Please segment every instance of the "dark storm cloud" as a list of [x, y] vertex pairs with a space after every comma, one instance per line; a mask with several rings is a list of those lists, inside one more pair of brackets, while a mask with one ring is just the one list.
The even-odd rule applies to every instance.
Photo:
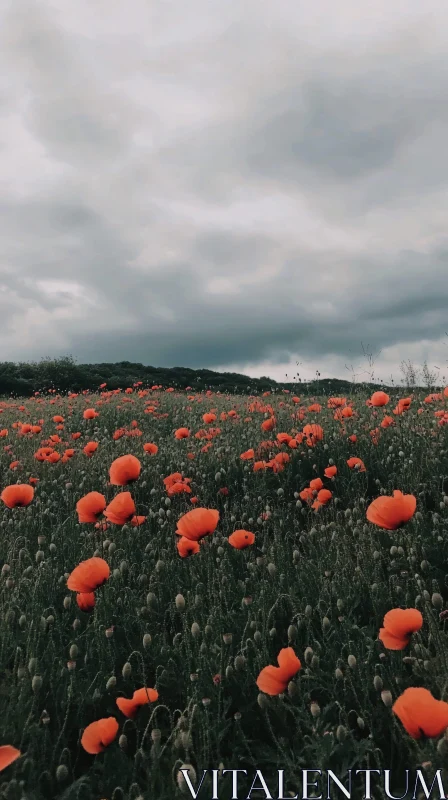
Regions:
[[344, 0], [331, 20], [327, 0], [281, 6], [193, 1], [188, 10], [176, 0], [170, 5], [135, 0], [125, 12], [100, 0], [94, 10], [86, 0], [57, 7], [48, 0], [16, 0], [0, 12], [0, 311], [3, 321], [0, 337], [3, 358], [20, 359], [71, 352], [80, 361], [132, 360], [160, 365], [202, 367], [260, 365], [260, 372], [301, 357], [332, 368], [351, 353], [354, 342], [368, 340], [373, 348], [389, 350], [387, 365], [395, 367], [407, 348], [419, 357], [433, 343], [437, 360], [442, 356], [448, 284], [446, 225], [447, 49], [448, 11], [435, 2], [424, 8], [416, 2], [376, 5], [359, 17], [357, 3]]

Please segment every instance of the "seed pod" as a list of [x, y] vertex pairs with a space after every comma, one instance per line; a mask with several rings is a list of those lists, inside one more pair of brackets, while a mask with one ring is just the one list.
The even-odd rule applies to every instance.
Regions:
[[438, 593], [433, 593], [431, 600], [433, 606], [438, 610], [442, 610], [443, 606], [443, 600], [442, 596]]
[[391, 707], [393, 703], [392, 693], [388, 690], [383, 690], [381, 693], [381, 698], [383, 702], [386, 707]]
[[149, 633], [145, 633], [143, 637], [143, 645], [145, 649], [148, 649], [151, 644], [152, 639], [150, 634]]
[[291, 624], [288, 628], [287, 633], [289, 642], [293, 642], [296, 641], [298, 634], [298, 630], [296, 626]]
[[235, 658], [234, 663], [236, 671], [240, 671], [244, 669], [246, 662], [246, 658], [242, 655], [237, 655]]
[[336, 738], [339, 743], [343, 743], [345, 740], [347, 735], [347, 731], [345, 727], [343, 725], [339, 725], [336, 730]]
[[200, 628], [198, 623], [194, 621], [191, 627], [191, 633], [194, 638], [198, 638], [200, 634]]
[[131, 677], [132, 671], [132, 667], [130, 663], [126, 662], [123, 666], [122, 671], [122, 675], [125, 680], [129, 679]]
[[321, 711], [320, 707], [317, 702], [313, 701], [310, 707], [311, 715], [315, 718], [319, 717]]
[[377, 691], [381, 691], [383, 687], [383, 682], [381, 677], [377, 675], [374, 678], [373, 683], [374, 687]]
[[57, 767], [56, 772], [56, 779], [58, 783], [62, 783], [66, 780], [67, 780], [69, 773], [67, 767], [63, 764], [61, 764]]
[[76, 644], [72, 644], [69, 651], [70, 659], [74, 660], [75, 659], [76, 659], [79, 653], [79, 652], [78, 648]]
[[313, 650], [311, 647], [307, 647], [304, 653], [304, 657], [305, 663], [309, 665], [311, 662], [313, 655]]
[[185, 600], [182, 594], [178, 594], [175, 599], [175, 604], [178, 611], [183, 611], [185, 608]]

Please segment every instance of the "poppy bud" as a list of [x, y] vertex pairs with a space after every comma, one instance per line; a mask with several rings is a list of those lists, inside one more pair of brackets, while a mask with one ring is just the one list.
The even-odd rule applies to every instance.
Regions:
[[339, 680], [343, 679], [343, 673], [341, 669], [340, 668], [336, 668], [335, 673], [335, 677], [338, 681]]
[[393, 703], [392, 693], [388, 690], [383, 690], [381, 693], [381, 698], [383, 702], [386, 707], [391, 707]]
[[42, 677], [38, 675], [35, 675], [32, 680], [32, 689], [34, 693], [38, 693], [42, 687], [43, 683]]
[[289, 642], [293, 642], [296, 641], [298, 634], [298, 630], [296, 626], [291, 624], [288, 628], [287, 633]]
[[321, 711], [320, 707], [317, 702], [313, 701], [310, 707], [311, 715], [315, 718], [319, 717]]
[[374, 678], [373, 683], [374, 687], [377, 691], [381, 691], [383, 687], [383, 682], [381, 677], [377, 675]]
[[246, 661], [245, 657], [242, 655], [237, 655], [234, 662], [236, 670], [240, 671], [245, 668]]
[[348, 665], [353, 669], [356, 667], [357, 663], [356, 657], [353, 655], [349, 655], [347, 661], [348, 661]]
[[182, 594], [177, 594], [176, 598], [175, 599], [175, 604], [178, 611], [183, 611], [185, 608], [185, 600]]
[[63, 764], [61, 764], [57, 767], [56, 772], [56, 778], [58, 782], [59, 783], [63, 783], [68, 777], [69, 773], [67, 767]]
[[132, 673], [132, 668], [130, 663], [126, 662], [123, 667], [122, 670], [122, 675], [124, 679], [129, 679]]
[[200, 634], [200, 628], [197, 622], [193, 622], [193, 623], [191, 627], [191, 633], [194, 638], [198, 638], [198, 637]]

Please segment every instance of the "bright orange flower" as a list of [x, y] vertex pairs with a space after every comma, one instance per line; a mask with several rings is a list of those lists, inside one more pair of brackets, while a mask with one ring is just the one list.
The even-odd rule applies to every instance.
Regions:
[[423, 623], [423, 618], [421, 612], [416, 609], [404, 609], [396, 608], [388, 612], [384, 617], [383, 626], [380, 630], [379, 634], [379, 638], [387, 649], [396, 650], [403, 650], [409, 643], [412, 633], [419, 631], [422, 627]]
[[412, 495], [404, 495], [400, 490], [394, 490], [393, 497], [387, 496], [381, 496], [374, 500], [368, 507], [366, 511], [366, 516], [369, 521], [381, 528], [390, 530], [394, 530], [400, 527], [412, 518], [416, 509], [416, 498]]
[[179, 555], [183, 558], [199, 553], [200, 549], [199, 541], [194, 541], [183, 536], [177, 541], [177, 548]]
[[115, 739], [117, 735], [119, 727], [117, 720], [113, 717], [107, 717], [94, 722], [87, 726], [83, 733], [81, 740], [81, 744], [85, 751], [91, 754], [97, 754], [104, 751]]
[[290, 681], [301, 668], [301, 663], [295, 654], [292, 647], [282, 648], [277, 658], [278, 667], [268, 666], [261, 670], [256, 682], [259, 689], [266, 694], [273, 696], [283, 693], [286, 689]]
[[4, 745], [0, 747], [0, 773], [4, 770], [21, 756], [21, 751], [14, 747], [10, 745]]
[[34, 490], [32, 486], [28, 484], [14, 484], [6, 487], [1, 493], [0, 498], [8, 508], [22, 507], [27, 506], [31, 503], [34, 497]]
[[233, 547], [240, 550], [248, 547], [255, 543], [255, 536], [252, 532], [244, 530], [235, 530], [228, 538], [229, 544]]
[[130, 492], [121, 492], [109, 503], [104, 512], [105, 517], [114, 524], [123, 525], [131, 519], [135, 515], [136, 509], [134, 502], [131, 496]]
[[106, 582], [110, 575], [110, 570], [109, 566], [105, 560], [99, 557], [93, 557], [80, 563], [71, 573], [67, 581], [67, 589], [84, 594], [93, 592], [104, 583]]
[[124, 455], [114, 460], [110, 467], [109, 473], [110, 477], [110, 483], [113, 485], [124, 486], [138, 479], [141, 471], [141, 463], [134, 455]]
[[76, 504], [76, 510], [78, 514], [78, 519], [80, 523], [95, 523], [104, 511], [106, 507], [106, 499], [101, 493], [94, 491], [82, 497]]
[[193, 541], [199, 541], [205, 536], [214, 532], [217, 526], [220, 516], [217, 510], [198, 507], [185, 514], [178, 520], [176, 534], [180, 536], [184, 537]]
[[116, 703], [121, 712], [127, 717], [131, 719], [135, 718], [140, 707], [151, 702], [156, 702], [159, 696], [157, 691], [151, 688], [144, 688], [146, 687], [134, 691], [132, 699], [120, 698], [122, 697], [116, 698]]
[[395, 702], [392, 708], [393, 713], [397, 716], [410, 736], [415, 739], [420, 739], [422, 735], [431, 738], [439, 737], [448, 727], [448, 703], [435, 699], [429, 690], [422, 688], [416, 688], [412, 687], [405, 690]]

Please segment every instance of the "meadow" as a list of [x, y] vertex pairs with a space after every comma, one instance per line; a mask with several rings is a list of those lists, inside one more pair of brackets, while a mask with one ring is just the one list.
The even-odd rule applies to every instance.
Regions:
[[[241, 769], [239, 797], [247, 798], [255, 768], [275, 787], [279, 768], [285, 770], [284, 797], [301, 796], [300, 770], [391, 769], [391, 791], [403, 795], [402, 777], [406, 768], [448, 772], [448, 387], [427, 395], [424, 390], [377, 392], [371, 397], [356, 391], [339, 398], [278, 392], [249, 397], [138, 386], [111, 391], [104, 385], [95, 392], [58, 395], [56, 389], [0, 402], [0, 771], [0, 797], [10, 800], [165, 800], [193, 796], [180, 768], [187, 768], [195, 787], [206, 769]], [[233, 798], [230, 774], [220, 777], [219, 800]], [[205, 776], [198, 798], [213, 798], [210, 775]], [[372, 798], [386, 796], [372, 775]], [[254, 789], [250, 798], [270, 796]]]

